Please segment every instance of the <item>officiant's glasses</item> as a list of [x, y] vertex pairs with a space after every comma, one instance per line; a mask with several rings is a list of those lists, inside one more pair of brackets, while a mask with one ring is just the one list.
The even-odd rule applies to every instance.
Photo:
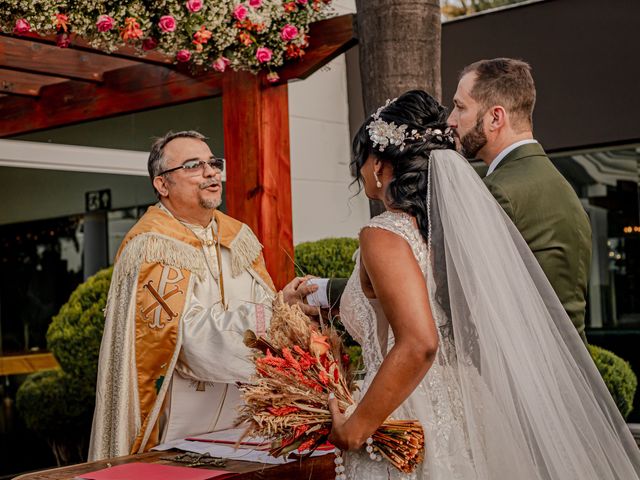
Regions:
[[198, 160], [190, 160], [179, 166], [174, 168], [168, 169], [159, 173], [157, 176], [161, 176], [168, 173], [182, 169], [191, 174], [203, 172], [207, 164], [213, 169], [222, 172], [224, 168], [225, 160], [222, 158], [211, 157], [208, 161]]

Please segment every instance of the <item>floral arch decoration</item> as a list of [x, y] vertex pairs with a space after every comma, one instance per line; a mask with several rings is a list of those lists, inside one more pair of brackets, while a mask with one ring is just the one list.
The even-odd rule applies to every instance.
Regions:
[[308, 44], [309, 24], [332, 14], [331, 0], [124, 0], [0, 0], [0, 30], [18, 35], [33, 33], [43, 36], [55, 35], [57, 46], [64, 48], [72, 44], [77, 35], [96, 49], [113, 52], [123, 47], [133, 47], [141, 56], [149, 51], [156, 51], [166, 55], [177, 63], [186, 63], [195, 67], [224, 72], [227, 68], [257, 72], [264, 69], [268, 71], [267, 78], [274, 82], [278, 80], [276, 69], [286, 61], [302, 57]]

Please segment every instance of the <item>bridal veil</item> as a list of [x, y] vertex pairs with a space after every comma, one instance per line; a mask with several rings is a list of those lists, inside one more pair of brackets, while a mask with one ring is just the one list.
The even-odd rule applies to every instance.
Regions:
[[478, 478], [496, 480], [560, 479], [627, 480], [640, 478], [640, 453], [588, 352], [529, 248], [513, 224], [466, 160], [452, 150], [433, 150], [430, 159], [430, 252], [433, 278], [429, 278], [431, 303], [444, 311], [451, 321], [464, 408], [465, 427], [471, 454]]

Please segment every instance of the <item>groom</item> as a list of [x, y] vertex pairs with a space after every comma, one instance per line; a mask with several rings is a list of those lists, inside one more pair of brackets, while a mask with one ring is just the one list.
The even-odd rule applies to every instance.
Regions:
[[[481, 159], [490, 167], [484, 182], [518, 229], [534, 254], [582, 339], [586, 343], [584, 315], [591, 257], [591, 229], [589, 219], [574, 190], [549, 160], [540, 144], [533, 138], [532, 117], [536, 94], [530, 66], [522, 61], [505, 58], [477, 61], [462, 71], [454, 100], [454, 108], [448, 120], [456, 135], [458, 149], [465, 157]], [[318, 307], [336, 307], [347, 279], [317, 279], [320, 289], [308, 299], [310, 305], [300, 304], [308, 315], [318, 314]]]
[[587, 290], [591, 257], [591, 229], [589, 219], [574, 190], [549, 160], [542, 147], [533, 137], [532, 117], [536, 94], [530, 66], [522, 61], [506, 58], [498, 58], [474, 62], [462, 71], [453, 101], [454, 107], [447, 121], [455, 131], [458, 150], [468, 159], [480, 159], [490, 167], [483, 181], [516, 226], [531, 249], [585, 344], [584, 322]]

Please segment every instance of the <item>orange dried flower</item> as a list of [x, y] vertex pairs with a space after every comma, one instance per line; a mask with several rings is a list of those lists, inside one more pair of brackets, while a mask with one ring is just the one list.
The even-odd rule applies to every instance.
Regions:
[[311, 339], [309, 349], [312, 353], [318, 357], [326, 354], [330, 347], [329, 343], [327, 341], [327, 335], [321, 335], [315, 332], [311, 332]]
[[247, 46], [252, 45], [253, 41], [250, 34], [247, 32], [241, 32], [237, 35], [239, 40], [243, 45]]
[[300, 410], [299, 408], [292, 406], [286, 406], [282, 407], [268, 407], [267, 410], [274, 415], [279, 416], [285, 416], [296, 412]]
[[143, 36], [143, 32], [140, 28], [140, 25], [135, 18], [131, 17], [125, 18], [125, 26], [121, 30], [121, 36], [124, 41], [134, 40], [139, 39]]

